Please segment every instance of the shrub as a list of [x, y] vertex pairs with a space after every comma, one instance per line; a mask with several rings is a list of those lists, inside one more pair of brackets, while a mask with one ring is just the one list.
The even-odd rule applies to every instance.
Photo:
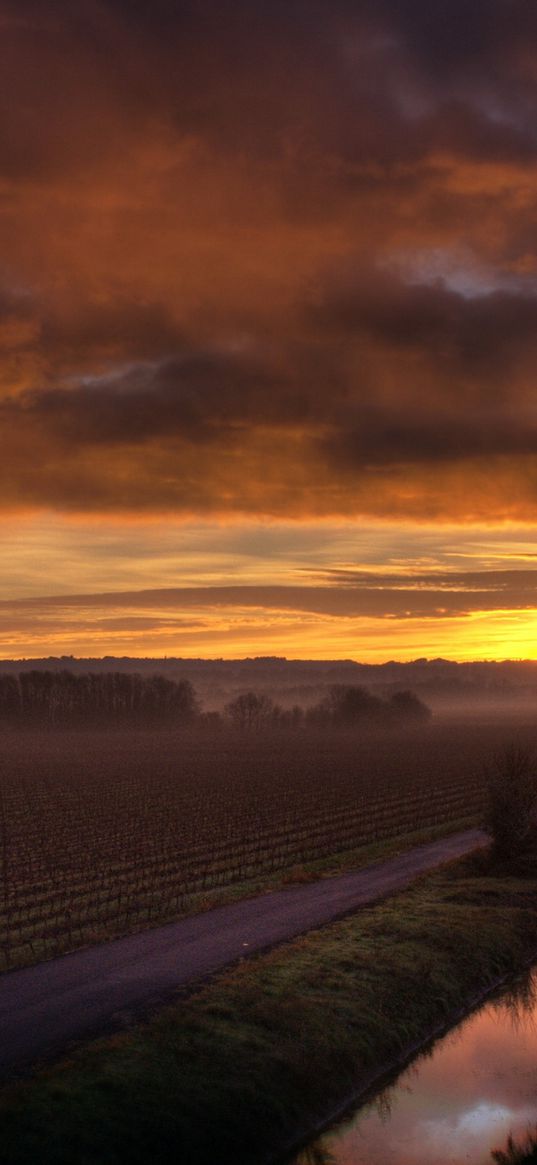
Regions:
[[485, 825], [492, 837], [496, 856], [505, 859], [510, 859], [527, 850], [535, 836], [537, 801], [537, 764], [530, 752], [512, 745], [496, 757], [487, 773], [488, 803]]

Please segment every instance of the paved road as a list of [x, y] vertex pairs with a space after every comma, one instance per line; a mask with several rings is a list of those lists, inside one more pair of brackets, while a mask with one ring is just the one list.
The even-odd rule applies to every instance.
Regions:
[[284, 889], [234, 903], [145, 932], [89, 948], [35, 966], [0, 975], [0, 1074], [6, 1076], [31, 1064], [34, 1060], [63, 1051], [71, 1042], [118, 1025], [125, 1016], [163, 1001], [177, 988], [216, 971], [244, 956], [267, 948], [329, 922], [407, 885], [418, 875], [486, 843], [486, 834], [474, 829], [417, 848], [372, 867], [311, 883]]

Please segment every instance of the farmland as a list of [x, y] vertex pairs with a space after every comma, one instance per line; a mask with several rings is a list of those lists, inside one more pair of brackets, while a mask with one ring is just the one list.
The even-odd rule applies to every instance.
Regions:
[[[52, 956], [81, 945], [169, 920], [188, 910], [204, 908], [223, 888], [269, 878], [317, 859], [424, 828], [480, 815], [484, 799], [483, 763], [512, 736], [505, 724], [464, 726], [436, 723], [415, 731], [387, 733], [281, 732], [248, 735], [203, 729], [3, 730], [0, 757], [0, 968], [6, 969]], [[528, 745], [536, 741], [536, 729], [517, 726], [516, 739]]]

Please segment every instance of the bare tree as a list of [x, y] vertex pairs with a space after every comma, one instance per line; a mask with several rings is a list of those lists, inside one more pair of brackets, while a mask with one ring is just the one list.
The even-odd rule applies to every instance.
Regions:
[[251, 691], [238, 695], [234, 700], [227, 704], [224, 710], [226, 716], [231, 722], [234, 727], [244, 731], [258, 731], [270, 725], [274, 718], [274, 706], [271, 700], [266, 696]]

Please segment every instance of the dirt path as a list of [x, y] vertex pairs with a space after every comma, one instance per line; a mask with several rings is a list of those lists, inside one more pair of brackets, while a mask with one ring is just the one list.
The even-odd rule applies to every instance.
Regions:
[[486, 843], [486, 834], [472, 829], [422, 846], [371, 867], [304, 885], [289, 887], [192, 916], [162, 927], [86, 949], [35, 966], [0, 975], [0, 1073], [4, 1077], [41, 1057], [59, 1053], [75, 1041], [128, 1022], [129, 1015], [162, 1002], [177, 988], [225, 967], [243, 956], [260, 951], [329, 922], [409, 884], [418, 875]]

